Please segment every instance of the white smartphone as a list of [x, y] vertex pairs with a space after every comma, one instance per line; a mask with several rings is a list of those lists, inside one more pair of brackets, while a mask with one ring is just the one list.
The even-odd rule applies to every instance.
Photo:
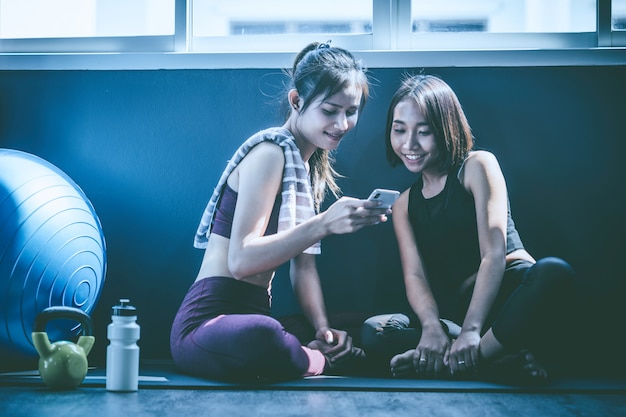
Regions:
[[373, 201], [379, 201], [382, 203], [380, 207], [385, 208], [390, 208], [395, 202], [399, 198], [400, 192], [395, 190], [381, 189], [375, 189], [368, 198], [368, 200]]

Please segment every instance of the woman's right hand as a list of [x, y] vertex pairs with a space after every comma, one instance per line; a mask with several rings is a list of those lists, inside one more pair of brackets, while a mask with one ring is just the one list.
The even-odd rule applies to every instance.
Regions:
[[423, 377], [441, 374], [447, 371], [447, 366], [444, 364], [448, 362], [448, 357], [450, 352], [451, 344], [450, 340], [443, 330], [441, 326], [434, 326], [431, 328], [423, 328], [421, 337], [413, 357], [413, 364], [418, 375]]
[[342, 197], [330, 206], [327, 210], [322, 213], [324, 223], [330, 234], [344, 234], [356, 232], [364, 227], [370, 226], [387, 221], [387, 215], [391, 214], [391, 209], [381, 208], [379, 202], [352, 198], [348, 197]]

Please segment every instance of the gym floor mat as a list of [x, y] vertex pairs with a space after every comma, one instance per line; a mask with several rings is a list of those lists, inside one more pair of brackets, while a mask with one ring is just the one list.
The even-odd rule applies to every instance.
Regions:
[[[171, 365], [151, 365], [141, 367], [139, 379], [139, 389], [250, 390], [291, 390], [380, 391], [437, 392], [527, 392], [556, 393], [561, 392], [584, 393], [626, 393], [626, 378], [602, 377], [567, 377], [554, 379], [540, 385], [514, 385], [495, 381], [436, 379], [406, 379], [342, 376], [319, 376], [284, 382], [251, 384], [222, 382], [183, 374], [179, 372]], [[0, 386], [44, 386], [37, 370], [29, 371], [0, 373]], [[80, 387], [105, 387], [105, 368], [91, 368]]]

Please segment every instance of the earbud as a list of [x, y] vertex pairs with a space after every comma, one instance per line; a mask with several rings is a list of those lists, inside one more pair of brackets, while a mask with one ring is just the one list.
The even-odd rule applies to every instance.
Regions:
[[289, 92], [289, 103], [292, 109], [292, 110], [297, 112], [300, 111], [300, 100], [301, 100], [295, 89], [294, 89]]

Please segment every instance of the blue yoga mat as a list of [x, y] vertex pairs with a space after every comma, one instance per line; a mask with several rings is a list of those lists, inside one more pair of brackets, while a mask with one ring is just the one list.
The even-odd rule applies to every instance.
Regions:
[[[218, 390], [243, 390], [247, 389], [284, 390], [387, 391], [434, 392], [587, 392], [626, 393], [626, 378], [582, 377], [557, 378], [541, 385], [514, 385], [495, 381], [471, 380], [408, 379], [332, 376], [323, 376], [309, 377], [293, 381], [262, 384], [247, 384], [223, 382], [186, 375], [179, 372], [171, 365], [152, 365], [141, 367], [139, 381], [139, 389], [195, 389]], [[0, 373], [0, 385], [9, 386], [44, 386], [37, 370], [20, 372]], [[90, 369], [81, 386], [86, 387], [105, 387], [105, 370], [101, 368]]]

